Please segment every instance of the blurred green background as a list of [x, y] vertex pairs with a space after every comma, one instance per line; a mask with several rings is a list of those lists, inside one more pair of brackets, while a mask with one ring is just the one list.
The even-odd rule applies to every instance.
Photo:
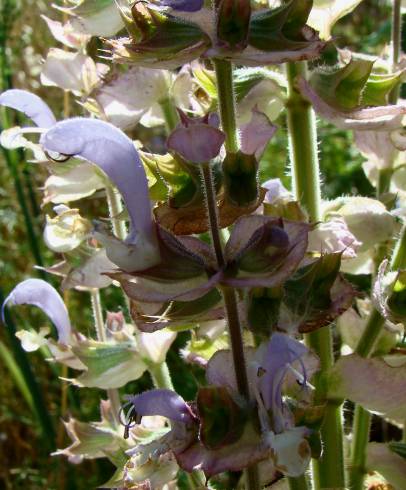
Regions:
[[[0, 489], [90, 489], [107, 480], [113, 469], [107, 460], [88, 461], [80, 465], [71, 465], [66, 459], [48, 456], [51, 451], [69, 444], [61, 420], [70, 415], [86, 420], [98, 420], [98, 401], [103, 392], [96, 390], [68, 388], [59, 381], [57, 377], [68, 373], [44, 361], [44, 353], [38, 352], [28, 355], [22, 351], [13, 330], [17, 328], [39, 327], [45, 318], [33, 308], [18, 307], [12, 310], [7, 327], [1, 327], [0, 335]], [[28, 277], [41, 277], [41, 273], [33, 265], [49, 265], [56, 262], [55, 256], [44, 247], [41, 239], [45, 213], [41, 208], [41, 187], [46, 177], [44, 170], [26, 162], [24, 154], [0, 149], [0, 294], [3, 298], [18, 282]], [[55, 19], [60, 15], [51, 6], [52, 2], [28, 0], [2, 0], [0, 4], [0, 45], [1, 91], [11, 87], [28, 89], [43, 97], [58, 115], [62, 115], [63, 95], [58, 88], [41, 88], [39, 81], [41, 62], [50, 47], [56, 45], [40, 15], [44, 14]], [[363, 159], [352, 145], [352, 134], [319, 122], [319, 146], [323, 185], [323, 197], [332, 198], [341, 194], [354, 194], [373, 195], [373, 189], [365, 177], [361, 167]], [[344, 18], [335, 29], [335, 43], [339, 46], [378, 55], [390, 39], [390, 7], [386, 1], [364, 0], [354, 13]], [[268, 148], [261, 172], [261, 179], [279, 177], [289, 186], [289, 173], [287, 163], [287, 137], [282, 117], [281, 128]], [[72, 291], [66, 296], [74, 325], [87, 334], [91, 325], [90, 299], [87, 294]], [[168, 360], [175, 385], [184, 396], [193, 395], [199, 373], [185, 369], [176, 353], [176, 345]], [[103, 293], [104, 305], [112, 311], [122, 304], [121, 296], [110, 290]], [[87, 201], [89, 214], [107, 215], [103, 199], [94, 198]], [[1, 124], [20, 124], [16, 114], [3, 111]], [[136, 385], [129, 387], [129, 391], [148, 388], [150, 381], [145, 375]], [[331, 52], [327, 51], [322, 62], [331, 64]], [[185, 340], [185, 335], [181, 335], [177, 342], [178, 348]]]

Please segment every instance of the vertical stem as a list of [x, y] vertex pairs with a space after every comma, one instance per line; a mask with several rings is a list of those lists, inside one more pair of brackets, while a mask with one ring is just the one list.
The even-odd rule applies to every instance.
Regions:
[[353, 429], [353, 436], [351, 448], [351, 462], [349, 476], [349, 488], [352, 490], [362, 490], [364, 487], [363, 483], [366, 470], [365, 471], [366, 455], [366, 448], [369, 440], [369, 436], [371, 419], [371, 414], [359, 405], [356, 405], [354, 414]]
[[222, 129], [226, 135], [225, 146], [227, 152], [234, 153], [238, 153], [239, 145], [236, 118], [236, 113], [233, 82], [232, 65], [229, 61], [223, 60], [213, 60], [215, 70], [218, 96], [218, 104], [221, 120]]
[[[355, 408], [355, 413], [353, 427], [353, 437], [351, 451], [351, 460], [349, 485], [351, 490], [362, 490], [365, 473], [366, 449], [369, 439], [369, 432], [371, 415], [368, 411], [357, 405]], [[378, 311], [374, 309], [371, 313], [362, 335], [359, 341], [355, 352], [362, 357], [367, 358], [371, 356], [374, 350], [375, 345], [382, 331], [385, 321]], [[404, 226], [393, 253], [390, 265], [391, 270], [397, 270], [405, 266], [406, 262], [406, 226]]]
[[287, 113], [289, 136], [289, 148], [294, 192], [296, 197], [308, 212], [310, 221], [317, 221], [321, 219], [320, 203], [321, 201], [319, 167], [317, 148], [317, 131], [315, 115], [311, 105], [308, 101], [303, 98], [295, 86], [295, 80], [297, 76], [307, 77], [307, 66], [305, 62], [287, 63], [287, 74], [289, 86], [288, 90]]
[[215, 188], [211, 168], [209, 162], [201, 165], [201, 171], [205, 192], [208, 211], [209, 228], [211, 233], [212, 244], [216, 257], [219, 268], [225, 267], [225, 260], [223, 254], [221, 237], [219, 232], [220, 228], [219, 226], [217, 204], [215, 194]]
[[[401, 0], [393, 0], [392, 17], [392, 30], [391, 34], [392, 42], [391, 46], [392, 50], [392, 67], [393, 71], [398, 70], [398, 64], [400, 59], [401, 51], [402, 31], [402, 27]], [[399, 85], [393, 89], [389, 97], [389, 102], [392, 104], [396, 104], [398, 99], [400, 90], [400, 86]]]
[[170, 374], [167, 364], [165, 362], [160, 364], [153, 364], [149, 365], [149, 371], [151, 375], [155, 388], [163, 388], [167, 389], [174, 390], [174, 389]]
[[[305, 62], [287, 63], [288, 93], [287, 116], [289, 135], [289, 143], [293, 182], [293, 187], [296, 197], [306, 209], [312, 222], [317, 221], [321, 218], [320, 203], [320, 189], [319, 166], [317, 151], [317, 132], [315, 115], [310, 103], [304, 99], [296, 88], [295, 81], [297, 76], [307, 77], [307, 66]], [[341, 411], [340, 407], [333, 404], [327, 403], [325, 418], [321, 430], [321, 435], [325, 446], [320, 460], [313, 461], [314, 481], [317, 488], [345, 488], [343, 445]], [[306, 340], [308, 344], [320, 358], [320, 370], [315, 379], [316, 395], [316, 401], [324, 402], [326, 388], [323, 382], [324, 375], [331, 368], [334, 363], [332, 344], [332, 333], [330, 327], [325, 327], [307, 335]]]
[[[239, 149], [239, 145], [236, 118], [232, 66], [230, 62], [223, 60], [214, 60], [219, 106], [222, 128], [226, 136], [225, 141], [226, 152], [236, 153]], [[249, 401], [249, 388], [243, 347], [242, 330], [239, 316], [237, 299], [235, 289], [224, 287], [222, 291], [227, 317], [236, 381], [240, 394]], [[202, 175], [206, 197], [207, 213], [213, 245], [219, 269], [223, 268], [225, 263], [218, 220], [215, 188], [213, 184], [211, 170], [208, 163], [202, 166]], [[245, 471], [247, 490], [259, 490], [259, 481], [257, 465], [252, 465]]]
[[169, 96], [159, 102], [161, 109], [163, 113], [167, 131], [169, 133], [173, 131], [176, 127], [179, 121], [179, 117], [175, 107], [173, 101]]
[[[94, 320], [97, 338], [101, 342], [106, 341], [106, 333], [104, 323], [100, 293], [98, 289], [93, 289], [90, 294], [91, 294], [91, 301]], [[107, 393], [111, 406], [112, 414], [117, 428], [120, 424], [119, 415], [121, 408], [120, 397], [117, 389], [107, 389]]]
[[[239, 392], [246, 400], [249, 400], [250, 394], [243, 345], [242, 330], [239, 316], [237, 298], [235, 290], [229, 287], [223, 286], [222, 291], [226, 312], [236, 381]], [[215, 197], [215, 190], [212, 178], [211, 170], [209, 164], [204, 164], [202, 167], [202, 176], [205, 189], [206, 201], [208, 218], [212, 240], [212, 244], [214, 249], [219, 269], [225, 266], [225, 261], [218, 223], [217, 207]], [[254, 465], [246, 469], [246, 481], [248, 490], [255, 490], [259, 488], [259, 481], [257, 467], [258, 466]]]
[[[391, 44], [392, 70], [395, 71], [398, 69], [398, 64], [400, 59], [401, 49], [402, 24], [401, 5], [401, 0], [393, 0], [392, 17], [392, 27], [391, 36], [392, 40]], [[391, 164], [389, 168], [380, 169], [378, 173], [377, 198], [379, 199], [381, 195], [389, 191], [392, 174], [393, 161]], [[397, 104], [400, 92], [400, 84], [394, 88], [389, 95], [389, 104]], [[383, 254], [386, 251], [382, 250]]]

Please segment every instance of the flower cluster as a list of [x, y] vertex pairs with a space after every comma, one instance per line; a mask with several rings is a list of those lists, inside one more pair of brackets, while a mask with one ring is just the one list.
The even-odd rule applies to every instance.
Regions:
[[[72, 288], [91, 294], [97, 338], [84, 335], [76, 328], [59, 293], [43, 279], [27, 279], [11, 290], [2, 307], [26, 304], [40, 307], [57, 329], [57, 340], [48, 327], [17, 332], [24, 349], [30, 352], [46, 345], [54, 360], [80, 373], [66, 383], [107, 390], [108, 399], [101, 402], [101, 422], [84, 423], [71, 418], [65, 425], [73, 444], [56, 452], [76, 463], [86, 459], [108, 457], [118, 470], [102, 488], [175, 488], [185, 473], [189, 474], [190, 488], [241, 485], [251, 490], [275, 483], [282, 476], [304, 480], [311, 458], [328, 458], [332, 437], [325, 423], [345, 398], [403, 424], [405, 403], [404, 363], [396, 351], [405, 317], [404, 299], [405, 277], [397, 258], [387, 273], [385, 261], [375, 279], [372, 301], [358, 297], [351, 280], [355, 274], [373, 274], [389, 249], [404, 217], [403, 151], [406, 147], [402, 122], [406, 106], [390, 97], [405, 77], [401, 64], [389, 70], [388, 63], [338, 49], [338, 64], [331, 70], [317, 69], [308, 77], [292, 69], [299, 61], [317, 59], [328, 44], [334, 23], [361, 2], [289, 0], [270, 7], [259, 1], [217, 0], [210, 9], [203, 0], [171, 0], [146, 2], [71, 0], [63, 8], [65, 23], [44, 18], [50, 30], [65, 49], [51, 48], [42, 67], [41, 84], [60, 88], [81, 104], [82, 116], [58, 119], [46, 102], [34, 94], [15, 88], [0, 93], [0, 105], [22, 112], [35, 126], [6, 128], [0, 138], [4, 148], [24, 148], [34, 154], [33, 164], [50, 172], [44, 184], [44, 206], [55, 205], [44, 220], [44, 243], [62, 259], [45, 271], [62, 277], [61, 290]], [[354, 131], [355, 143], [366, 159], [364, 170], [375, 185], [387, 169], [393, 178], [379, 199], [350, 195], [323, 202], [299, 181], [290, 193], [277, 178], [260, 183], [259, 175], [266, 147], [279, 129], [281, 111], [287, 110], [294, 179], [318, 177], [304, 169], [310, 143], [305, 140], [302, 171], [297, 149], [305, 135], [294, 130], [296, 120], [314, 124], [313, 111], [339, 128]], [[191, 333], [180, 354], [204, 380], [189, 399], [175, 392], [165, 360], [180, 330]], [[100, 289], [121, 286], [127, 311], [108, 312], [104, 323]], [[359, 350], [373, 317], [380, 321], [383, 333], [375, 347], [381, 358]], [[111, 230], [99, 216], [82, 216], [83, 201], [107, 197]], [[399, 396], [378, 396], [371, 387], [372, 375], [386, 382], [395, 369]], [[126, 383], [139, 379], [149, 371], [154, 388], [146, 392], [124, 395]], [[331, 325], [337, 318], [343, 349], [356, 351], [334, 362]], [[92, 36], [103, 37], [104, 49], [96, 62], [85, 49]], [[288, 62], [287, 77], [279, 66]]]

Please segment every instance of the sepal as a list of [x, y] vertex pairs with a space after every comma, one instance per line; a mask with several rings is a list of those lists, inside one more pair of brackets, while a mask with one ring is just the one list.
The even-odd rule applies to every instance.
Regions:
[[206, 50], [210, 43], [210, 37], [196, 24], [179, 18], [149, 4], [137, 2], [133, 5], [131, 11], [132, 16], [130, 32], [131, 38], [125, 38], [106, 41], [107, 45], [112, 51], [112, 59], [117, 62], [162, 68], [175, 68], [198, 57]]

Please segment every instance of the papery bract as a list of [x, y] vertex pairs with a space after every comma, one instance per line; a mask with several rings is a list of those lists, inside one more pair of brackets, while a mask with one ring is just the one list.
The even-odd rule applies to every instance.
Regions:
[[203, 118], [192, 119], [182, 113], [181, 118], [181, 123], [169, 136], [167, 142], [168, 149], [176, 152], [189, 162], [198, 164], [208, 162], [216, 157], [219, 153], [225, 139], [224, 133], [211, 123], [209, 114]]

